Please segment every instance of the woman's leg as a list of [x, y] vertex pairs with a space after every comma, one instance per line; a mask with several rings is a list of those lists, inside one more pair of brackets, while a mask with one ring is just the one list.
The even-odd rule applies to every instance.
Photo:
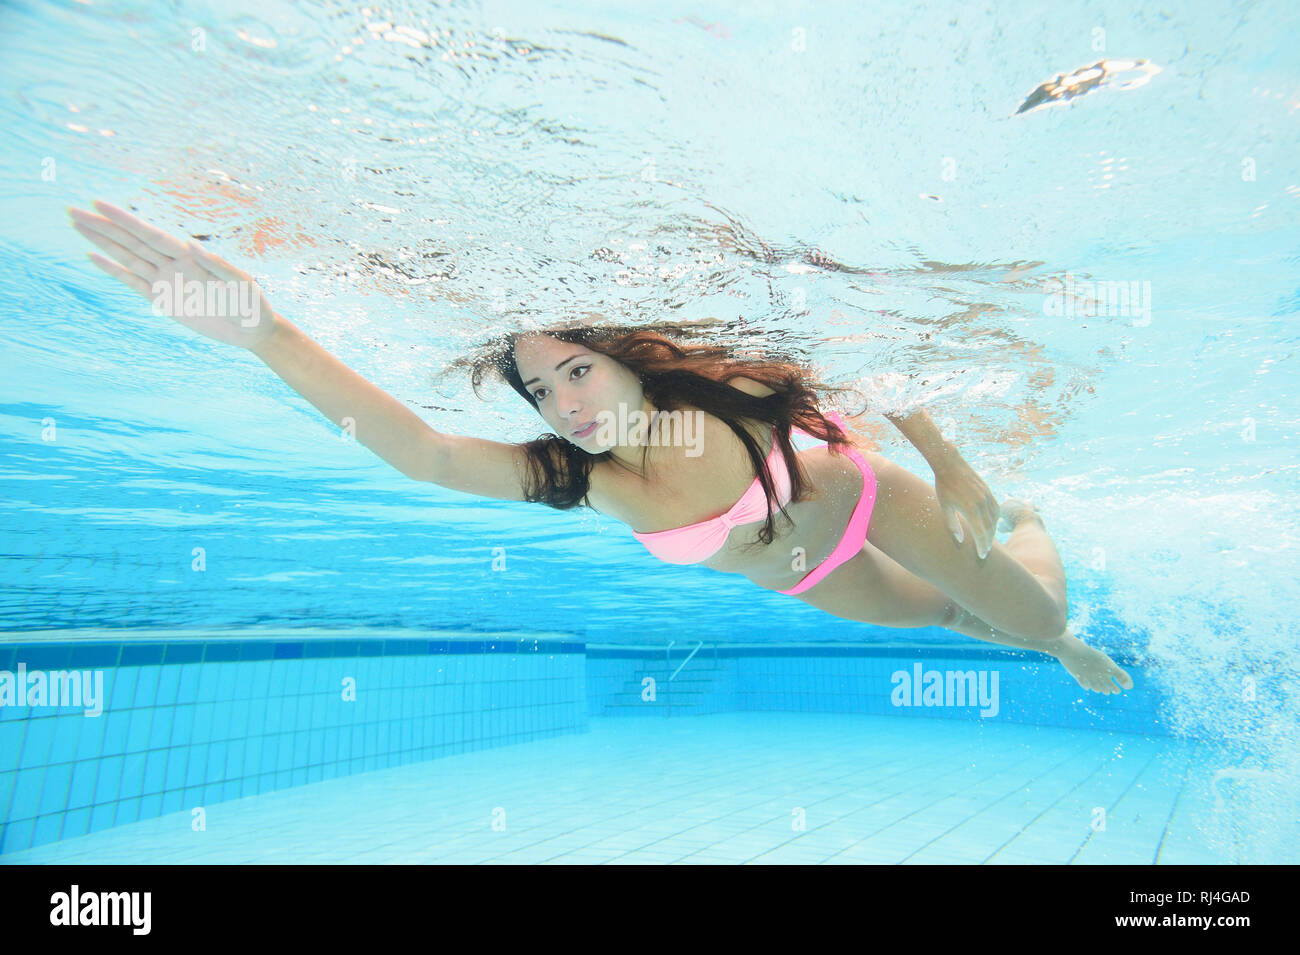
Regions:
[[877, 477], [877, 494], [867, 540], [901, 565], [952, 598], [984, 627], [1030, 642], [1030, 648], [1053, 652], [1066, 630], [1067, 604], [1064, 572], [1057, 550], [1037, 519], [1020, 521], [1006, 547], [996, 540], [983, 561], [978, 557], [969, 525], [963, 520], [965, 535], [960, 545], [952, 537], [943, 521], [934, 488], [921, 478], [880, 455], [862, 451]]
[[1119, 692], [1112, 677], [1124, 688], [1133, 688], [1132, 678], [1101, 651], [1087, 646], [1066, 631], [1050, 650], [1041, 643], [999, 630], [960, 606], [955, 600], [909, 571], [867, 541], [859, 553], [818, 584], [795, 598], [840, 618], [895, 628], [939, 627], [998, 644], [1049, 653], [1061, 662], [1082, 687], [1102, 693]]
[[1065, 572], [1058, 550], [1048, 534], [1041, 518], [1032, 508], [1025, 506], [1010, 514], [1004, 507], [1003, 517], [1014, 525], [1004, 546], [1036, 577], [1063, 606], [1067, 604]]
[[861, 552], [812, 589], [794, 597], [837, 617], [882, 626], [901, 628], [939, 627], [990, 642], [1017, 648], [1050, 652], [1040, 641], [1031, 640], [997, 629], [964, 608], [951, 597], [905, 568], [867, 540]]
[[1048, 652], [1058, 660], [1083, 688], [1104, 694], [1119, 693], [1121, 688], [1132, 689], [1134, 685], [1131, 676], [1102, 651], [1085, 644], [1067, 630], [1053, 650], [1046, 651], [1035, 643], [999, 630], [961, 609], [958, 618], [944, 626], [970, 636], [1001, 644]]

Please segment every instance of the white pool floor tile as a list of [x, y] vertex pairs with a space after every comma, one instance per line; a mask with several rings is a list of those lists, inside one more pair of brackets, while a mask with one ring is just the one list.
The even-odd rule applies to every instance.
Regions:
[[746, 712], [674, 718], [591, 719], [589, 732], [437, 759], [205, 806], [206, 829], [192, 831], [192, 807], [173, 814], [0, 856], [3, 863], [278, 863], [717, 864], [1218, 863], [1244, 861], [1208, 791], [1209, 746], [1174, 740], [1036, 726], [831, 714]]

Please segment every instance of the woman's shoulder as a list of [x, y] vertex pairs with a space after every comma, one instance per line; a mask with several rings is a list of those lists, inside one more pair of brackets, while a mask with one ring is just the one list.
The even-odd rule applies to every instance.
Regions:
[[746, 393], [760, 397], [765, 397], [776, 393], [773, 389], [762, 383], [752, 379], [741, 376], [726, 379], [726, 383]]
[[[659, 522], [659, 511], [673, 510], [684, 501], [709, 492], [700, 490], [715, 486], [717, 477], [724, 483], [742, 472], [749, 473], [752, 468], [743, 446], [725, 421], [698, 408], [686, 407], [660, 431], [664, 443], [650, 448], [645, 473], [635, 473], [616, 461], [604, 460], [596, 462], [589, 473], [587, 504], [597, 510], [632, 526]], [[764, 451], [770, 439], [770, 425], [746, 419], [743, 425]], [[757, 382], [748, 382], [759, 388], [765, 387]]]
[[601, 460], [593, 464], [588, 475], [588, 487], [583, 503], [596, 511], [626, 524], [632, 525], [643, 518], [638, 503], [644, 503], [646, 483], [643, 477], [633, 474], [616, 462]]

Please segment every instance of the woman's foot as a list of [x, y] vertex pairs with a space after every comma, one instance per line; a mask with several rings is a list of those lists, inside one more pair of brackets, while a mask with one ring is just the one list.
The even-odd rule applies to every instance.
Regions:
[[1035, 505], [1027, 499], [1009, 498], [1001, 503], [1001, 516], [999, 520], [998, 529], [1005, 532], [1012, 531], [1023, 520], [1032, 518], [1042, 524], [1041, 518], [1038, 514]]
[[1067, 629], [1061, 636], [1062, 643], [1059, 649], [1051, 652], [1084, 689], [1105, 694], [1119, 693], [1122, 689], [1132, 689], [1134, 685], [1132, 678], [1107, 655], [1100, 650], [1089, 646], [1075, 636]]

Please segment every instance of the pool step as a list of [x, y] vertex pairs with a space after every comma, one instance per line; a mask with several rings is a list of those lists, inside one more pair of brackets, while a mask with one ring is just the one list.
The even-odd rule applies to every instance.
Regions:
[[[662, 660], [647, 661], [635, 671], [633, 677], [625, 681], [620, 691], [606, 701], [601, 713], [607, 716], [625, 716], [644, 715], [651, 712], [666, 716], [707, 712], [707, 704], [714, 694], [714, 687], [725, 669], [710, 658], [690, 660], [672, 680], [668, 679], [681, 663], [675, 660], [670, 668]], [[655, 681], [656, 698], [652, 701], [642, 700], [643, 680], [651, 676]]]

